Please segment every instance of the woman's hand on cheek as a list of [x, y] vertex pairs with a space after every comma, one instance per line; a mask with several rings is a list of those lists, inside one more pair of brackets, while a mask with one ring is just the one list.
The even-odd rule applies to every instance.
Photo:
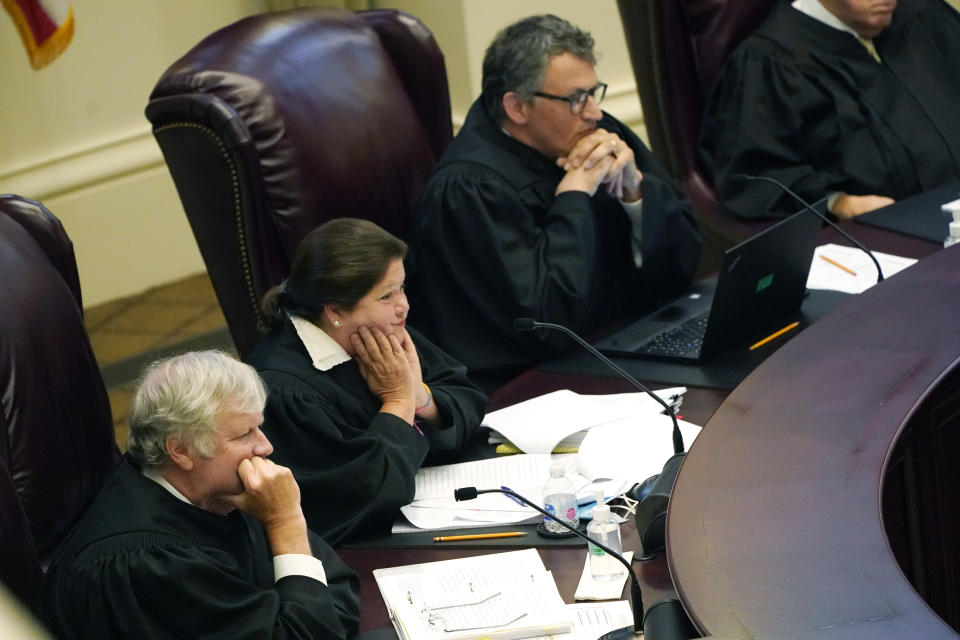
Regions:
[[[388, 336], [376, 327], [361, 327], [350, 338], [355, 350], [355, 355], [360, 373], [373, 393], [386, 403], [401, 403], [415, 407], [414, 381], [413, 368], [408, 360], [407, 351], [398, 339], [392, 335]], [[419, 364], [417, 370], [419, 376]]]

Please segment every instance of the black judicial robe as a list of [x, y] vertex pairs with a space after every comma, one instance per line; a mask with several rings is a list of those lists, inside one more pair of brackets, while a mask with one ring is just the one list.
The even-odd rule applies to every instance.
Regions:
[[379, 411], [383, 401], [369, 390], [353, 359], [323, 372], [314, 368], [309, 355], [289, 319], [258, 343], [247, 361], [258, 370], [269, 391], [262, 429], [275, 447], [271, 459], [292, 469], [301, 489], [301, 503], [309, 526], [332, 545], [369, 534], [388, 533], [401, 507], [413, 501], [415, 475], [429, 455], [432, 462], [451, 462], [484, 417], [486, 398], [467, 378], [465, 369], [409, 326], [408, 330], [416, 346], [424, 382], [430, 387], [445, 428], [435, 428], [419, 422], [424, 436], [399, 417]]
[[778, 179], [812, 203], [835, 191], [858, 195], [877, 194], [899, 199], [960, 179], [960, 14], [941, 0], [900, 0], [890, 27], [873, 41], [883, 63], [876, 62], [852, 34], [833, 29], [779, 1], [759, 28], [738, 47], [726, 63], [708, 101], [701, 136], [702, 157], [716, 184], [725, 208], [739, 217], [752, 218], [790, 213], [801, 207], [771, 184], [737, 180], [736, 174], [751, 173]]
[[318, 536], [311, 534], [311, 550], [323, 563], [329, 585], [304, 576], [288, 576], [274, 582], [272, 554], [264, 528], [255, 519], [237, 510], [224, 517], [182, 502], [157, 483], [143, 476], [128, 458], [124, 459], [65, 543], [46, 576], [41, 602], [44, 618], [58, 638], [167, 638], [179, 640], [187, 638], [298, 638], [341, 639], [356, 634], [359, 617], [359, 582], [356, 576]]
[[467, 366], [473, 381], [490, 390], [511, 376], [547, 358], [578, 348], [564, 335], [517, 333], [512, 321], [519, 316], [563, 324], [579, 332], [596, 331], [620, 315], [632, 315], [679, 294], [689, 285], [700, 255], [701, 238], [686, 198], [633, 131], [605, 113], [598, 126], [618, 134], [634, 151], [638, 168], [643, 172], [642, 269], [636, 269], [631, 252], [631, 225], [621, 205], [601, 187], [593, 197], [581, 192], [568, 192], [555, 197], [555, 189], [566, 173], [550, 159], [505, 134], [487, 114], [479, 100], [472, 105], [463, 127], [432, 173], [418, 204], [408, 255], [408, 292], [413, 322], [436, 343]]

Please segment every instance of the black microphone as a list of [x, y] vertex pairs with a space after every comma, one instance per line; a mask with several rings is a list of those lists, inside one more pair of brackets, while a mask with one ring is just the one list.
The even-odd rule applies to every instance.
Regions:
[[622, 555], [581, 532], [526, 498], [508, 489], [489, 489], [479, 490], [475, 487], [465, 487], [454, 490], [455, 501], [473, 500], [480, 494], [493, 493], [503, 493], [533, 508], [540, 513], [558, 523], [584, 540], [598, 547], [625, 566], [631, 579], [630, 592], [630, 602], [634, 619], [633, 625], [611, 631], [601, 636], [598, 640], [626, 640], [637, 638], [642, 629], [647, 640], [665, 640], [669, 639], [684, 640], [701, 636], [693, 627], [680, 602], [675, 599], [664, 600], [652, 606], [646, 617], [644, 616], [642, 596], [638, 579], [631, 565]]
[[564, 333], [573, 339], [594, 356], [626, 380], [652, 398], [663, 407], [672, 420], [673, 424], [673, 442], [675, 454], [684, 453], [684, 441], [677, 420], [675, 412], [671, 406], [648, 388], [570, 329], [558, 324], [539, 322], [529, 318], [519, 317], [514, 319], [514, 328], [519, 331], [531, 331], [538, 328], [555, 329]]
[[598, 547], [625, 566], [631, 579], [630, 592], [630, 601], [633, 611], [634, 625], [612, 631], [602, 636], [599, 640], [610, 640], [630, 637], [634, 637], [643, 629], [644, 621], [643, 605], [641, 591], [637, 577], [630, 563], [620, 554], [583, 533], [526, 498], [508, 489], [489, 489], [479, 490], [475, 487], [465, 487], [454, 490], [455, 501], [462, 501], [475, 499], [479, 494], [494, 493], [503, 493], [531, 507], [553, 521], [558, 523], [584, 540]]
[[877, 271], [877, 283], [884, 279], [880, 264], [873, 254], [867, 247], [850, 235], [828, 217], [818, 211], [810, 204], [780, 181], [770, 177], [745, 174], [735, 174], [732, 178], [740, 178], [749, 181], [761, 181], [768, 182], [775, 185], [839, 233], [847, 240], [855, 246], [867, 254], [874, 264]]

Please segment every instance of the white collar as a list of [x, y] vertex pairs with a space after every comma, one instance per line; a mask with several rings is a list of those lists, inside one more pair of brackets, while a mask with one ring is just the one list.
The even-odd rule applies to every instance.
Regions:
[[193, 504], [162, 475], [157, 469], [150, 469], [145, 467], [142, 471], [142, 474], [149, 479], [157, 483], [178, 499], [188, 504]]
[[299, 316], [289, 316], [300, 339], [311, 358], [313, 366], [320, 371], [327, 371], [337, 365], [348, 362], [351, 358], [341, 346], [323, 330], [311, 322]]
[[819, 0], [793, 0], [792, 7], [812, 18], [832, 28], [850, 33], [859, 39], [862, 39], [857, 32], [838, 18], [824, 7]]

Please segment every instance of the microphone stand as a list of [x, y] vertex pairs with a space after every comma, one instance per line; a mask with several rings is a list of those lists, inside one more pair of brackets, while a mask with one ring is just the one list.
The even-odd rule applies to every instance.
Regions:
[[838, 225], [817, 210], [805, 200], [780, 181], [766, 176], [758, 176], [746, 174], [736, 174], [736, 177], [749, 181], [761, 181], [773, 184], [786, 193], [836, 231], [856, 247], [865, 252], [873, 262], [877, 271], [877, 282], [881, 282], [884, 278], [879, 262], [868, 248], [845, 231]]
[[465, 487], [455, 490], [454, 495], [456, 501], [462, 501], [474, 499], [480, 494], [493, 493], [502, 493], [512, 497], [558, 523], [584, 540], [595, 545], [624, 565], [631, 580], [630, 591], [630, 601], [633, 612], [634, 625], [615, 630], [601, 636], [598, 640], [624, 640], [638, 637], [639, 633], [643, 628], [644, 618], [642, 595], [637, 577], [630, 563], [620, 554], [586, 535], [524, 497], [508, 489], [491, 489], [479, 490], [474, 487]]
[[630, 591], [630, 600], [634, 621], [633, 625], [611, 631], [601, 636], [598, 640], [635, 640], [642, 631], [645, 638], [649, 640], [687, 640], [700, 637], [699, 633], [693, 626], [679, 601], [675, 599], [664, 600], [652, 606], [644, 617], [642, 595], [638, 579], [630, 563], [620, 554], [591, 538], [548, 512], [521, 495], [507, 489], [493, 489], [479, 490], [475, 487], [464, 487], [454, 490], [455, 501], [463, 501], [475, 499], [479, 494], [492, 493], [500, 493], [508, 495], [525, 504], [569, 530], [582, 539], [599, 547], [626, 567], [631, 580]]
[[569, 336], [616, 373], [652, 398], [663, 407], [672, 420], [673, 426], [673, 445], [675, 454], [683, 453], [685, 449], [682, 434], [679, 427], [675, 412], [670, 405], [618, 365], [595, 348], [573, 331], [561, 325], [536, 321], [530, 318], [520, 318], [514, 319], [514, 328], [519, 331], [532, 331], [539, 328], [556, 329]]

